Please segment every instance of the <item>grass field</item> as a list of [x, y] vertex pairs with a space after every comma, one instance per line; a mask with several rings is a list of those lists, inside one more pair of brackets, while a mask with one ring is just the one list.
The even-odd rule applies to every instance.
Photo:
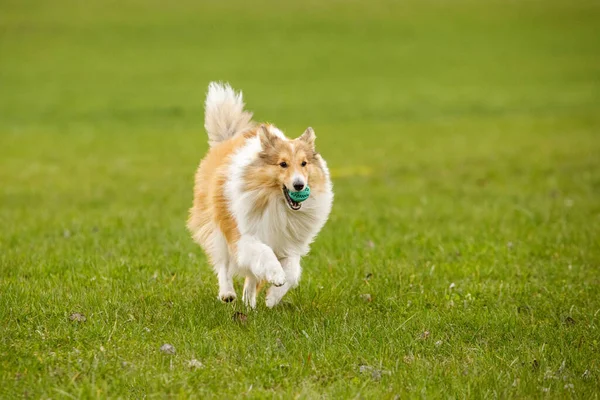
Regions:
[[[599, 398], [600, 392], [600, 6], [597, 1], [368, 1], [249, 2], [69, 1], [3, 0], [0, 11], [0, 398], [140, 398], [144, 397], [251, 398]], [[256, 312], [217, 302], [217, 282], [206, 260], [185, 229], [195, 169], [206, 148], [202, 106], [207, 83], [222, 79], [242, 90], [257, 119], [274, 122], [291, 135], [299, 135], [309, 124], [316, 129], [318, 146], [333, 171], [336, 198], [331, 218], [305, 259], [303, 281], [276, 309], [267, 310], [262, 297]], [[175, 347], [175, 355], [159, 350], [166, 343]], [[245, 322], [233, 317], [237, 311], [246, 314]]]

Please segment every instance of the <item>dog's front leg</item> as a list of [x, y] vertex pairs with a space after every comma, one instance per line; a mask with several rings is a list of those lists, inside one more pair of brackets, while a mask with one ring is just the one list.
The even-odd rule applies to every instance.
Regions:
[[281, 286], [285, 284], [286, 280], [286, 276], [279, 261], [270, 247], [269, 247], [254, 237], [249, 235], [243, 235], [237, 243], [237, 255], [239, 267], [243, 268], [249, 271], [258, 281], [265, 280], [276, 286]]
[[290, 289], [294, 288], [298, 285], [302, 271], [300, 263], [300, 257], [292, 256], [294, 257], [288, 257], [281, 260], [281, 264], [286, 275], [286, 283], [282, 286], [278, 287], [274, 286], [270, 287], [266, 296], [266, 303], [267, 307], [272, 308], [280, 302], [282, 298]]
[[231, 265], [227, 266], [226, 262], [222, 262], [214, 266], [217, 272], [219, 287], [219, 298], [222, 302], [226, 302], [226, 303], [234, 301], [236, 299], [236, 295], [235, 290], [233, 284], [233, 266]]

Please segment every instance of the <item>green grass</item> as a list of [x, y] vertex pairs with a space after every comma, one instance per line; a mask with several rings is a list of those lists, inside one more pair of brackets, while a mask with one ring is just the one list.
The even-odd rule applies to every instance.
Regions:
[[[600, 388], [600, 5], [594, 1], [547, 1], [283, 2], [172, 2], [150, 1], [100, 2], [4, 0], [0, 8], [0, 398], [190, 397], [313, 398], [599, 398]], [[262, 296], [256, 312], [217, 302], [217, 282], [201, 250], [191, 241], [185, 228], [195, 168], [206, 150], [202, 105], [209, 80], [226, 80], [245, 92], [246, 101], [259, 120], [270, 120], [294, 136], [310, 125], [317, 130], [319, 151], [326, 157], [334, 175], [336, 198], [331, 217], [304, 263], [303, 281], [277, 309], [266, 310]], [[163, 354], [159, 349], [166, 342], [176, 347], [176, 355]], [[236, 310], [248, 314], [245, 325], [231, 319]], [[85, 314], [86, 322], [70, 321], [74, 312]], [[204, 368], [188, 368], [190, 359], [201, 360]]]

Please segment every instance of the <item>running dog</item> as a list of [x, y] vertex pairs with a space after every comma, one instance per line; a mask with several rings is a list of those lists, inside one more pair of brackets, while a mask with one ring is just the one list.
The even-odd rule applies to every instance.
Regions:
[[[326, 162], [315, 149], [315, 133], [310, 127], [296, 139], [288, 139], [281, 130], [271, 124], [258, 124], [252, 121], [252, 113], [245, 110], [241, 92], [236, 93], [228, 84], [213, 83], [209, 84], [205, 107], [205, 123], [210, 149], [198, 167], [195, 177], [194, 198], [187, 225], [195, 242], [199, 244], [208, 256], [218, 278], [220, 301], [230, 302], [236, 299], [233, 276], [244, 276], [243, 303], [255, 309], [257, 293], [264, 283], [272, 284], [266, 294], [266, 305], [270, 308], [278, 304], [288, 290], [298, 285], [302, 271], [300, 258], [308, 253], [310, 245], [327, 220], [331, 210], [333, 199], [332, 185]], [[305, 191], [307, 184], [310, 189], [309, 198], [302, 202], [294, 201], [294, 192]]]

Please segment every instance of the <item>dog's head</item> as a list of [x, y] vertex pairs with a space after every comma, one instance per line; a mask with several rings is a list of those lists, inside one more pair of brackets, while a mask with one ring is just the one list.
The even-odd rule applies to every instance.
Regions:
[[254, 164], [251, 172], [247, 177], [248, 189], [270, 189], [270, 194], [281, 196], [286, 202], [290, 209], [296, 211], [301, 209], [302, 204], [290, 199], [289, 192], [303, 191], [308, 184], [311, 188], [311, 192], [323, 188], [325, 184], [325, 176], [315, 146], [315, 132], [309, 127], [299, 138], [292, 140], [288, 139], [279, 134], [274, 132], [274, 128], [262, 124], [258, 129], [258, 136], [260, 140], [261, 148], [258, 158]]

